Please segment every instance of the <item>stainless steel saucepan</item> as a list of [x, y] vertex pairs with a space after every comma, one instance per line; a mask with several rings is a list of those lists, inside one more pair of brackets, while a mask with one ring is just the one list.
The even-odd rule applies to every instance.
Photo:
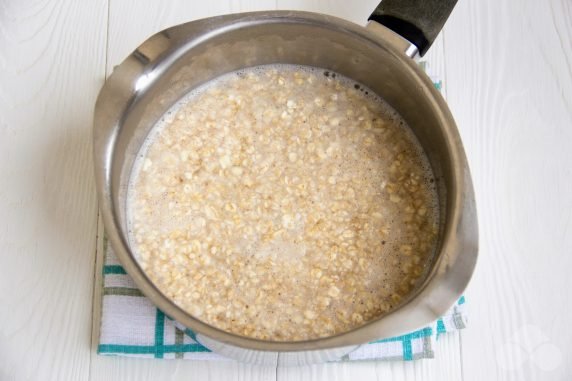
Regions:
[[[425, 53], [437, 35], [457, 0], [383, 0], [364, 27], [327, 15], [290, 11], [255, 12], [208, 18], [172, 27], [154, 35], [141, 45], [116, 68], [101, 91], [96, 105], [94, 129], [95, 172], [100, 206], [109, 240], [126, 270], [144, 294], [166, 314], [195, 331], [197, 340], [211, 350], [239, 360], [267, 364], [299, 364], [335, 360], [369, 341], [401, 334], [426, 325], [441, 315], [459, 298], [470, 279], [477, 259], [478, 231], [472, 183], [463, 147], [454, 121], [444, 100], [414, 59]], [[194, 88], [220, 75], [246, 67], [276, 63], [307, 65], [334, 71], [365, 84], [388, 102], [409, 124], [428, 156], [438, 184], [441, 218], [438, 248], [428, 274], [420, 286], [398, 307], [375, 320], [348, 332], [329, 337], [299, 342], [284, 342], [257, 340], [222, 331], [195, 318], [178, 307], [155, 287], [139, 266], [127, 239], [126, 202], [127, 187], [134, 160], [147, 134], [162, 115], [178, 100]]]

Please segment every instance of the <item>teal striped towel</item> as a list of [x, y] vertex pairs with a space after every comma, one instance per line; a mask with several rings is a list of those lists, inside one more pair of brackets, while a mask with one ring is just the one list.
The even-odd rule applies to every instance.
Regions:
[[[196, 341], [194, 333], [180, 324], [168, 318], [147, 299], [142, 294], [120, 264], [109, 245], [105, 250], [105, 257], [103, 269], [103, 284], [100, 333], [98, 349], [98, 354], [158, 358], [174, 358], [198, 360], [230, 360], [209, 350]], [[434, 357], [434, 344], [439, 335], [465, 328], [467, 321], [465, 298], [461, 297], [444, 316], [425, 328], [400, 336], [371, 342], [362, 346], [340, 359], [340, 361], [393, 360], [411, 360]], [[431, 75], [425, 63], [420, 64], [432, 78], [437, 89], [441, 90], [441, 82]]]

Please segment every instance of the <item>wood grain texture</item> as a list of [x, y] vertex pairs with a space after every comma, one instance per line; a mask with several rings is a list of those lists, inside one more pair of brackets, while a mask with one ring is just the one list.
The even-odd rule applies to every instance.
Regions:
[[0, 248], [0, 269], [0, 380], [87, 380], [89, 376], [91, 304], [96, 220], [96, 206], [91, 149], [92, 108], [104, 77], [107, 7], [104, 1], [50, 1], [23, 2], [12, 0], [0, 2], [0, 150], [2, 157], [0, 164]]
[[572, 331], [569, 327], [572, 316], [571, 300], [572, 279], [569, 274], [572, 263], [572, 157], [570, 146], [572, 139], [572, 4], [569, 0], [513, 1], [460, 1], [445, 29], [445, 52], [446, 78], [449, 104], [457, 120], [467, 152], [476, 189], [481, 237], [481, 254], [475, 275], [467, 293], [470, 304], [470, 328], [462, 332], [463, 369], [466, 380], [512, 379], [517, 380], [569, 380], [572, 376]]
[[192, 2], [181, 0], [165, 2], [154, 0], [144, 0], [138, 1], [132, 0], [124, 1], [110, 0], [110, 7], [108, 62], [107, 67], [108, 73], [134, 50], [139, 45], [147, 38], [163, 29], [182, 23], [198, 19], [230, 13], [281, 9], [310, 11], [324, 13], [343, 18], [364, 25], [369, 15], [377, 4], [378, 0], [365, 0], [355, 3], [342, 0], [221, 0], [206, 2]]
[[276, 379], [276, 369], [272, 367], [264, 367], [239, 363], [233, 361], [221, 362], [182, 360], [163, 360], [116, 357], [98, 356], [91, 369], [90, 380], [94, 381], [123, 380], [205, 380], [268, 381]]
[[254, 380], [398, 379], [439, 380], [539, 379], [566, 380], [572, 376], [572, 331], [567, 326], [572, 319], [570, 301], [572, 254], [572, 156], [569, 147], [572, 137], [572, 3], [568, 0], [461, 1], [427, 58], [433, 73], [444, 78], [444, 93], [459, 126], [475, 182], [481, 231], [481, 257], [467, 294], [471, 310], [469, 328], [457, 335], [444, 336], [437, 343], [437, 358], [431, 361], [327, 364], [298, 368], [262, 368], [245, 364], [111, 358], [96, 355], [90, 342], [91, 303], [97, 226], [90, 139], [93, 106], [104, 76], [142, 41], [163, 28], [194, 19], [232, 12], [268, 9], [296, 9], [327, 13], [363, 24], [378, 0], [351, 2], [339, 0], [233, 0], [204, 2], [143, 0], [27, 1], [8, 0], [0, 3], [0, 150], [4, 159], [0, 164], [0, 266], [0, 380], [152, 380], [215, 379]]

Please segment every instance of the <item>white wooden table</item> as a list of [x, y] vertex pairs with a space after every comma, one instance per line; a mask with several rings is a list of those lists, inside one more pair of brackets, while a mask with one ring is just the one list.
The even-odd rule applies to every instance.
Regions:
[[92, 337], [94, 280], [98, 221], [91, 152], [92, 113], [96, 96], [110, 70], [148, 36], [168, 26], [199, 18], [233, 12], [269, 9], [300, 9], [332, 14], [363, 24], [378, 0], [345, 1], [341, 0], [237, 0], [200, 2], [187, 0], [47, 0], [37, 1], [3, 0], [0, 4], [0, 302], [0, 380], [169, 380], [210, 379], [299, 380], [424, 379], [453, 380], [536, 379], [572, 380], [572, 59], [572, 0], [461, 0], [427, 58], [433, 71], [445, 81], [444, 93], [459, 126], [472, 170], [477, 195], [481, 237], [481, 254], [476, 273], [466, 294], [470, 308], [470, 327], [438, 341], [437, 359], [412, 362], [331, 364], [285, 369], [263, 368], [244, 364], [110, 358], [98, 356], [94, 350], [96, 338]]

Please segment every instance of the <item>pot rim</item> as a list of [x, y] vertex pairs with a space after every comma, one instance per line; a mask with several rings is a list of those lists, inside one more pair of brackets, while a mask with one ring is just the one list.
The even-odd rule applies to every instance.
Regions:
[[[116, 68], [103, 87], [97, 100], [94, 119], [94, 151], [95, 173], [100, 209], [109, 241], [122, 264], [137, 286], [160, 309], [169, 316], [199, 334], [229, 345], [250, 350], [285, 352], [314, 350], [353, 346], [384, 337], [395, 336], [418, 328], [435, 320], [447, 310], [461, 295], [469, 281], [476, 265], [478, 240], [477, 221], [473, 189], [466, 158], [456, 126], [448, 107], [429, 79], [416, 63], [384, 38], [361, 26], [335, 17], [315, 13], [294, 11], [272, 11], [235, 14], [202, 19], [170, 28], [156, 34], [139, 46], [136, 51], [146, 51], [151, 59], [161, 56], [162, 63], [156, 64], [153, 70], [159, 73], [185, 51], [214, 37], [241, 28], [270, 23], [298, 23], [333, 29], [354, 35], [390, 52], [405, 65], [437, 112], [446, 132], [448, 149], [453, 163], [453, 175], [457, 191], [451, 197], [453, 211], [450, 216], [450, 228], [445, 231], [438, 259], [423, 285], [409, 297], [408, 301], [376, 319], [352, 330], [332, 336], [304, 341], [289, 342], [262, 340], [241, 336], [216, 328], [193, 317], [161, 293], [139, 266], [122, 234], [112, 197], [110, 176], [114, 145], [121, 123], [122, 111], [137, 97], [136, 79], [149, 74], [146, 67], [136, 68], [129, 64], [127, 59]], [[188, 38], [183, 49], [179, 46], [157, 47], [157, 39], [178, 32], [189, 30], [202, 31]], [[439, 277], [442, 285], [428, 290], [426, 286], [430, 282], [435, 282], [435, 277]]]

